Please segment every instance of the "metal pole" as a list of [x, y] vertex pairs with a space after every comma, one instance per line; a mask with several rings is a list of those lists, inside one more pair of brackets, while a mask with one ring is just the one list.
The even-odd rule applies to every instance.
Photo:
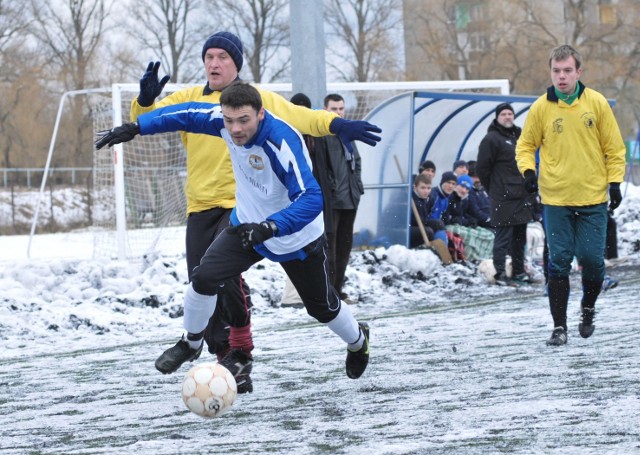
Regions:
[[[117, 144], [113, 146], [114, 174], [115, 200], [116, 212], [117, 248], [118, 253], [118, 257], [121, 261], [126, 259], [126, 235], [127, 237], [126, 224], [124, 167], [123, 144]], [[117, 84], [113, 84], [112, 88], [113, 118], [113, 123], [114, 127], [120, 126], [122, 123], [121, 92]]]
[[323, 1], [290, 0], [290, 31], [292, 71], [292, 93], [302, 92], [310, 98], [313, 108], [322, 108], [324, 98], [327, 93], [326, 80], [325, 41], [323, 18]]

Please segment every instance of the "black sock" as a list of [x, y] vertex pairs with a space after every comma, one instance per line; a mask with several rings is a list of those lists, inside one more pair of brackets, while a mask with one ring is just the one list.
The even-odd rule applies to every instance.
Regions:
[[602, 281], [595, 281], [583, 280], [582, 283], [583, 291], [582, 304], [582, 308], [591, 310], [595, 309], [595, 305], [597, 298], [601, 292], [602, 286]]
[[566, 331], [567, 327], [566, 318], [569, 294], [570, 286], [568, 277], [560, 278], [550, 277], [548, 284], [548, 291], [550, 310], [554, 323], [554, 327], [563, 327]]

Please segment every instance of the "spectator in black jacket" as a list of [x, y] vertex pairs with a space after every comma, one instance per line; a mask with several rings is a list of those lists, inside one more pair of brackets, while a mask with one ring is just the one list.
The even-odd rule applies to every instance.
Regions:
[[487, 222], [479, 224], [484, 227], [490, 227], [491, 200], [486, 190], [477, 175], [476, 168], [476, 161], [468, 161], [468, 174], [472, 179], [474, 184], [473, 189], [470, 193], [470, 197], [474, 198], [479, 210], [483, 215], [486, 221]]
[[494, 119], [488, 128], [488, 132], [480, 143], [475, 171], [491, 199], [491, 224], [495, 230], [495, 238], [493, 248], [493, 264], [496, 271], [495, 280], [498, 285], [512, 284], [505, 271], [506, 254], [511, 256], [513, 269], [512, 280], [518, 284], [531, 282], [525, 271], [524, 263], [526, 243], [526, 231], [528, 222], [532, 220], [532, 212], [531, 195], [525, 190], [523, 177], [518, 170], [515, 158], [515, 147], [521, 132], [520, 128], [514, 124], [515, 116], [513, 108], [509, 103], [502, 103], [496, 107]]
[[[347, 294], [342, 291], [346, 270], [348, 264], [353, 242], [353, 228], [361, 196], [364, 192], [364, 188], [361, 178], [361, 156], [353, 143], [350, 148], [341, 142], [339, 136], [324, 136], [316, 139], [316, 154], [325, 153], [328, 169], [328, 176], [331, 186], [332, 229], [327, 235], [329, 246], [329, 267], [331, 282], [343, 301], [353, 302]], [[324, 109], [336, 113], [342, 118], [345, 114], [345, 100], [340, 94], [328, 94], [324, 99]]]
[[473, 181], [468, 175], [464, 174], [458, 177], [454, 191], [448, 198], [448, 206], [443, 218], [446, 224], [455, 224], [475, 228], [480, 225], [479, 212], [473, 200], [469, 196], [470, 192], [473, 191]]
[[458, 176], [454, 190], [448, 198], [448, 205], [443, 217], [447, 230], [455, 234], [459, 234], [463, 239], [465, 244], [465, 255], [467, 260], [472, 261], [487, 259], [491, 257], [494, 236], [492, 231], [481, 226], [484, 221], [483, 215], [480, 212], [475, 202], [469, 195], [473, 188], [473, 180], [467, 174]]

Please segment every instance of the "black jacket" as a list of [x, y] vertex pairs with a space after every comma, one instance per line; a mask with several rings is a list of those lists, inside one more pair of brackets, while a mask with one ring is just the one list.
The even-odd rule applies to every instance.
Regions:
[[472, 197], [468, 196], [463, 199], [462, 200], [455, 190], [448, 198], [448, 206], [443, 216], [443, 220], [447, 225], [452, 224], [456, 224], [473, 228], [484, 225], [484, 216], [479, 210], [475, 200]]
[[347, 161], [346, 154], [343, 144], [337, 136], [324, 136], [316, 139], [315, 144], [315, 150], [316, 154], [325, 154], [327, 162], [327, 171], [328, 177], [331, 187], [331, 208], [334, 210], [354, 210], [358, 208], [361, 195], [365, 192], [361, 178], [361, 159], [356, 147], [352, 144], [354, 153], [351, 161]]
[[480, 143], [476, 166], [476, 172], [482, 184], [487, 191], [491, 199], [491, 226], [498, 227], [525, 224], [532, 220], [531, 196], [526, 191], [524, 187], [524, 180], [517, 167], [515, 156], [516, 143], [522, 130], [516, 126], [506, 129], [494, 120], [488, 128], [488, 132]]

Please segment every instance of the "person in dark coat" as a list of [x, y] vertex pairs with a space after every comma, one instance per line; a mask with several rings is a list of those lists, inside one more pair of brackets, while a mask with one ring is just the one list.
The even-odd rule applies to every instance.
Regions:
[[491, 200], [487, 192], [477, 175], [476, 170], [476, 161], [468, 161], [468, 175], [472, 178], [474, 185], [472, 190], [469, 195], [475, 202], [479, 211], [482, 215], [482, 220], [478, 224], [483, 227], [491, 228], [490, 218], [491, 208]]
[[481, 216], [475, 203], [469, 195], [473, 189], [473, 180], [467, 175], [463, 174], [457, 178], [455, 190], [448, 196], [448, 206], [443, 216], [443, 221], [447, 224], [455, 224], [466, 227], [475, 228], [479, 226], [480, 220], [477, 216]]
[[[327, 165], [327, 173], [331, 188], [332, 230], [326, 233], [329, 245], [329, 267], [331, 282], [343, 301], [353, 301], [342, 290], [353, 242], [353, 229], [358, 207], [364, 188], [361, 178], [361, 158], [355, 144], [344, 144], [338, 136], [325, 136], [315, 139], [315, 151], [316, 155], [325, 154]], [[345, 114], [345, 102], [342, 96], [336, 93], [327, 95], [324, 99], [324, 109], [336, 113], [342, 118]]]
[[[428, 239], [430, 241], [437, 239], [441, 240], [446, 245], [448, 241], [445, 226], [442, 220], [430, 218], [432, 207], [430, 197], [432, 182], [429, 176], [421, 173], [415, 177], [413, 185], [412, 200], [415, 206]], [[425, 243], [421, 233], [418, 220], [412, 210], [410, 221], [410, 248], [415, 248]]]
[[506, 254], [511, 256], [513, 268], [513, 281], [523, 283], [530, 281], [524, 267], [527, 225], [532, 219], [531, 195], [525, 190], [523, 178], [517, 167], [515, 156], [516, 143], [522, 130], [514, 124], [515, 116], [513, 108], [509, 103], [502, 103], [496, 107], [495, 118], [488, 128], [488, 132], [480, 143], [475, 171], [491, 200], [491, 224], [495, 231], [495, 237], [493, 249], [493, 262], [496, 272], [495, 278], [498, 285], [510, 284], [505, 272]]

